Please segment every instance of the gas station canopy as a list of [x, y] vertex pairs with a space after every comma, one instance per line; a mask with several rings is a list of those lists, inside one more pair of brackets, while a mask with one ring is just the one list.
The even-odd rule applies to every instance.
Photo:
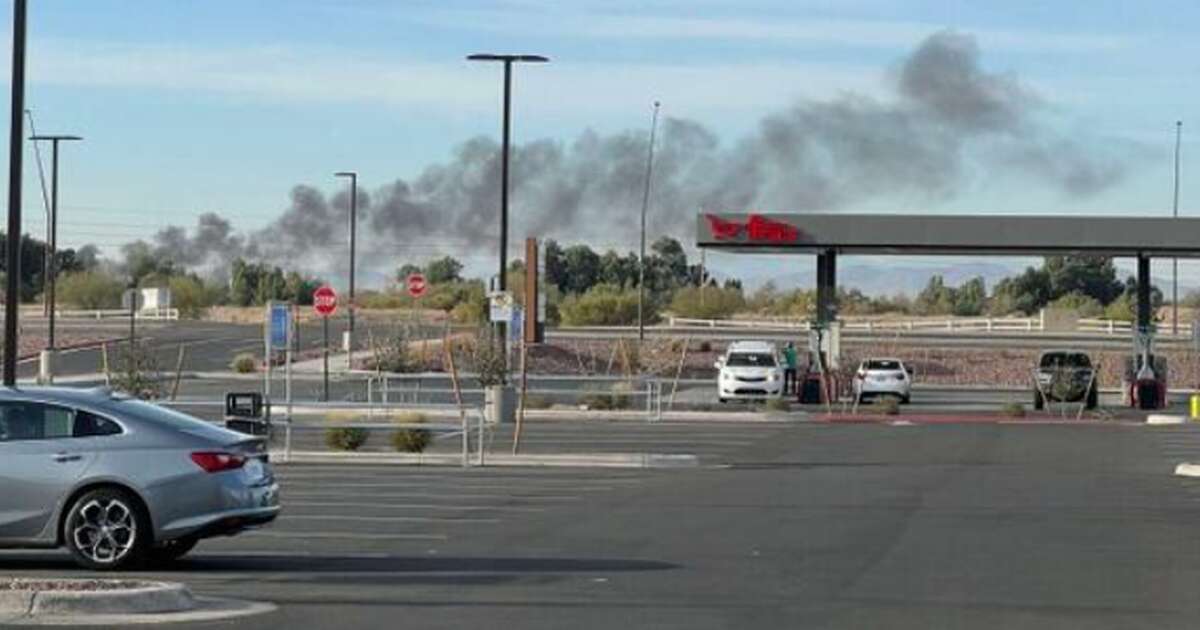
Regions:
[[1200, 218], [997, 215], [818, 214], [797, 213], [702, 213], [697, 220], [697, 246], [739, 253], [820, 253], [886, 255], [1097, 255], [1119, 257], [1200, 257]]

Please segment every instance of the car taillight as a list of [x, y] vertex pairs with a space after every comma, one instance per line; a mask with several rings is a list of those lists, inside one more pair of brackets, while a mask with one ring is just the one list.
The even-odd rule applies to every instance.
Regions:
[[193, 462], [208, 473], [214, 473], [241, 468], [246, 462], [246, 457], [241, 455], [225, 452], [193, 452], [189, 455]]

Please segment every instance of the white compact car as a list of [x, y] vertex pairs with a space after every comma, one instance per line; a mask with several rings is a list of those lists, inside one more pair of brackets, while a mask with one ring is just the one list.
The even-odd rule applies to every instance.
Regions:
[[739, 341], [731, 343], [723, 357], [716, 362], [715, 366], [718, 370], [718, 397], [722, 403], [732, 400], [762, 400], [781, 396], [783, 388], [783, 373], [777, 349], [773, 343], [758, 341]]
[[911, 398], [912, 379], [913, 371], [904, 364], [901, 360], [892, 358], [866, 359], [860, 365], [854, 377], [854, 388], [857, 399], [861, 402], [867, 398], [887, 395], [899, 398], [902, 403], [909, 403]]

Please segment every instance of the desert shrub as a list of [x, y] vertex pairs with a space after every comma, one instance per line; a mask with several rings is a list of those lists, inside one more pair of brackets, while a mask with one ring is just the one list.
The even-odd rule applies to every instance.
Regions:
[[419, 361], [409, 347], [413, 337], [411, 329], [407, 326], [395, 325], [385, 334], [377, 338], [373, 336], [370, 341], [372, 356], [372, 368], [382, 372], [405, 373], [420, 371]]
[[548, 409], [552, 407], [552, 401], [547, 397], [539, 395], [526, 395], [525, 400], [525, 409]]
[[[424, 451], [432, 441], [432, 434], [428, 429], [406, 428], [399, 428], [392, 436], [392, 443], [396, 451], [401, 452], [419, 453]], [[396, 415], [392, 419], [398, 424], [422, 424], [427, 418], [423, 413], [409, 412]]]
[[126, 284], [106, 273], [99, 271], [85, 271], [66, 274], [58, 279], [56, 290], [58, 303], [71, 305], [86, 310], [119, 308], [121, 304], [121, 297]]
[[1009, 417], [1018, 418], [1025, 416], [1025, 406], [1019, 403], [1011, 402], [1003, 405], [1000, 411], [1001, 415]]
[[880, 415], [898, 415], [900, 411], [900, 403], [894, 396], [880, 396], [874, 400], [871, 406], [873, 412]]
[[140, 399], [155, 399], [163, 397], [164, 389], [162, 374], [155, 356], [145, 343], [125, 344], [119, 348], [115, 371], [110, 372], [110, 385], [113, 389]]
[[[559, 308], [562, 324], [570, 326], [593, 325], [629, 325], [637, 323], [638, 293], [636, 289], [619, 287], [608, 284], [599, 284], [580, 295], [571, 295], [564, 299]], [[645, 303], [644, 319], [648, 322], [656, 321], [656, 316], [653, 299], [647, 299]]]
[[790, 411], [790, 402], [785, 398], [770, 398], [765, 403], [762, 410], [774, 412], [786, 412]]
[[325, 444], [332, 449], [340, 451], [356, 451], [366, 444], [370, 436], [369, 429], [349, 427], [331, 427], [326, 429], [325, 434]]
[[711, 286], [702, 288], [698, 287], [684, 287], [676, 290], [670, 304], [670, 311], [677, 316], [689, 318], [712, 319], [725, 319], [746, 308], [746, 302], [740, 288], [736, 287], [723, 288]]
[[249, 353], [242, 353], [235, 356], [230, 364], [230, 368], [237, 373], [243, 374], [256, 372], [258, 368], [258, 361], [256, 357]]
[[632, 402], [630, 392], [632, 387], [627, 383], [615, 383], [609, 392], [596, 392], [586, 394], [579, 399], [579, 404], [585, 406], [591, 410], [621, 410], [630, 408]]

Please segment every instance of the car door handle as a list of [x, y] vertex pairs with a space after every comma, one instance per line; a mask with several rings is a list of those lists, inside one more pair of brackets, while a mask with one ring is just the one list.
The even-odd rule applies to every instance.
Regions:
[[53, 456], [54, 462], [62, 463], [79, 461], [84, 457], [80, 454], [58, 453]]

